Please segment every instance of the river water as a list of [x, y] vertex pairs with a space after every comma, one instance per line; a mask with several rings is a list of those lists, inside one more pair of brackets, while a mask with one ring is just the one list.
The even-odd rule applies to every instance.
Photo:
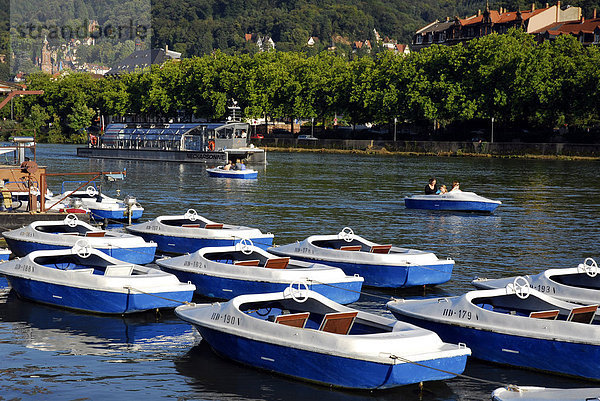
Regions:
[[[600, 228], [600, 165], [594, 161], [535, 160], [479, 158], [417, 157], [382, 155], [301, 153], [269, 153], [267, 166], [253, 166], [259, 170], [259, 180], [235, 180], [208, 178], [204, 165], [151, 162], [77, 159], [74, 146], [38, 145], [38, 163], [47, 165], [50, 173], [128, 170], [125, 182], [107, 184], [102, 189], [108, 194], [135, 195], [145, 208], [144, 220], [163, 214], [182, 214], [190, 207], [212, 220], [253, 226], [274, 234], [277, 245], [299, 240], [313, 234], [333, 234], [348, 226], [357, 234], [377, 242], [433, 251], [439, 256], [456, 260], [452, 281], [434, 288], [390, 291], [369, 290], [354, 304], [358, 308], [387, 316], [384, 297], [455, 296], [471, 289], [470, 281], [477, 276], [492, 277], [536, 273], [551, 267], [573, 267], [588, 257], [599, 258]], [[417, 385], [381, 392], [345, 392], [307, 384], [240, 366], [215, 356], [192, 327], [176, 318], [172, 311], [124, 318], [77, 314], [16, 299], [2, 277], [0, 287], [0, 399], [43, 400], [122, 399], [224, 400], [355, 399], [408, 400], [486, 400], [499, 383], [564, 387], [587, 387], [592, 383], [492, 365], [470, 359], [465, 374], [485, 381], [462, 377], [440, 382], [427, 382], [421, 390]], [[459, 179], [462, 189], [504, 202], [492, 216], [406, 210], [402, 197], [422, 190], [430, 175], [447, 184]], [[50, 188], [58, 193], [62, 178], [50, 177]]]

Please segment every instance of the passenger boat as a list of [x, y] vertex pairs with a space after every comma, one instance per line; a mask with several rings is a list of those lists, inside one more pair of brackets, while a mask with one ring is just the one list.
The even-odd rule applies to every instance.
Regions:
[[73, 247], [77, 242], [86, 243], [90, 246], [118, 259], [131, 263], [144, 264], [150, 263], [154, 260], [157, 244], [145, 242], [142, 238], [130, 234], [98, 229], [80, 220], [73, 214], [69, 214], [64, 220], [56, 221], [36, 221], [24, 227], [2, 233], [9, 247], [16, 256], [24, 256], [33, 251], [47, 249], [68, 249]]
[[318, 384], [353, 389], [383, 389], [427, 381], [451, 378], [463, 372], [470, 350], [463, 346], [443, 343], [435, 333], [415, 326], [340, 305], [313, 291], [288, 289], [278, 293], [241, 295], [225, 303], [183, 305], [174, 309], [177, 316], [195, 326], [203, 338], [217, 354], [246, 365]]
[[526, 386], [510, 386], [498, 388], [492, 392], [492, 401], [580, 401], [600, 401], [600, 388], [574, 388], [566, 389]]
[[252, 245], [251, 240], [244, 240], [235, 246], [202, 248], [194, 253], [166, 259], [158, 259], [156, 263], [165, 271], [175, 274], [182, 281], [196, 284], [196, 291], [199, 295], [222, 299], [230, 299], [238, 295], [282, 291], [292, 283], [309, 288], [324, 295], [337, 302], [345, 304], [358, 300], [364, 279], [357, 276], [348, 276], [340, 269], [324, 265], [315, 264], [278, 257]]
[[450, 192], [438, 195], [429, 195], [417, 194], [404, 198], [406, 208], [411, 209], [421, 209], [447, 211], [472, 212], [493, 213], [501, 203], [501, 201], [487, 199], [472, 192], [462, 192]]
[[66, 308], [95, 313], [118, 314], [126, 314], [161, 308], [173, 308], [183, 303], [191, 301], [195, 287], [190, 284], [180, 283], [175, 276], [157, 269], [125, 263], [91, 247], [78, 245], [72, 249], [44, 250], [31, 252], [22, 258], [0, 264], [0, 273], [6, 276], [12, 288], [20, 297], [38, 302]]
[[214, 168], [210, 168], [206, 170], [210, 177], [224, 178], [243, 179], [256, 179], [258, 174], [256, 170], [251, 169], [233, 170], [225, 170], [222, 165]]
[[270, 233], [263, 234], [259, 229], [229, 224], [218, 223], [200, 215], [193, 209], [189, 209], [184, 215], [160, 216], [150, 221], [126, 227], [129, 232], [142, 237], [146, 240], [155, 242], [161, 252], [175, 253], [179, 254], [190, 253], [204, 247], [235, 245], [245, 238], [251, 239], [254, 245], [264, 249], [270, 247], [273, 242], [274, 235]]
[[[584, 262], [573, 268], [568, 268], [550, 269], [535, 275], [527, 275], [523, 276], [528, 283], [530, 287], [554, 297], [565, 301], [583, 304], [600, 304], [600, 276], [598, 276], [598, 264], [591, 258], [587, 258]], [[516, 279], [514, 277], [495, 279], [477, 278], [471, 283], [479, 289], [485, 289], [502, 288]]]
[[415, 286], [440, 284], [448, 281], [451, 277], [454, 261], [450, 259], [446, 260], [439, 260], [434, 253], [418, 250], [402, 248], [374, 243], [354, 234], [352, 229], [346, 227], [337, 235], [319, 235], [311, 236], [302, 241], [281, 246], [269, 248], [268, 251], [277, 255], [290, 257], [296, 259], [325, 264], [341, 268], [347, 274], [352, 275], [357, 274], [364, 277], [366, 286], [395, 288]]
[[77, 157], [117, 159], [182, 162], [195, 163], [225, 163], [230, 160], [246, 160], [251, 163], [266, 163], [266, 152], [249, 143], [249, 124], [238, 121], [235, 115], [229, 123], [116, 123], [107, 125], [104, 134], [100, 136], [89, 134], [88, 147], [81, 147], [77, 149]]
[[472, 351], [474, 357], [491, 362], [593, 380], [600, 380], [598, 361], [600, 357], [600, 327], [597, 312], [598, 304], [584, 306], [559, 300], [529, 287], [523, 278], [519, 277], [506, 288], [472, 291], [457, 297], [416, 300], [395, 300], [388, 302], [387, 307], [397, 318], [434, 331], [446, 342], [464, 342]]
[[134, 197], [128, 196], [123, 200], [111, 197], [99, 192], [95, 186], [88, 186], [85, 190], [69, 191], [64, 191], [59, 195], [54, 196], [52, 199], [45, 201], [51, 205], [58, 201], [65, 199], [70, 200], [69, 206], [83, 208], [90, 211], [92, 217], [98, 220], [102, 220], [106, 219], [118, 221], [128, 221], [131, 214], [131, 220], [136, 220], [142, 217], [144, 209], [137, 201]]

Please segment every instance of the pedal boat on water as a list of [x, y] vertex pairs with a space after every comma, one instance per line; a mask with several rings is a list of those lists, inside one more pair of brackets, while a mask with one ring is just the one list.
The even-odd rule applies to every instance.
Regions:
[[597, 313], [598, 304], [584, 306], [559, 300], [529, 287], [524, 277], [519, 277], [505, 288], [473, 291], [457, 297], [416, 300], [395, 300], [387, 303], [387, 307], [397, 318], [434, 331], [446, 342], [463, 342], [473, 351], [473, 357], [492, 362], [591, 380], [600, 380], [600, 372], [597, 362], [600, 358], [600, 319]]
[[273, 242], [274, 235], [270, 233], [263, 234], [259, 229], [215, 222], [197, 214], [194, 209], [189, 209], [184, 215], [166, 216], [160, 216], [150, 221], [126, 227], [130, 233], [141, 236], [146, 240], [155, 242], [158, 246], [158, 250], [162, 252], [179, 254], [192, 253], [203, 247], [226, 246], [235, 245], [245, 238], [251, 239], [254, 245], [264, 249], [270, 247]]
[[441, 260], [432, 252], [410, 249], [378, 244], [367, 240], [355, 234], [349, 227], [345, 227], [338, 235], [319, 235], [311, 236], [300, 242], [269, 248], [268, 251], [279, 256], [287, 256], [295, 259], [324, 264], [340, 268], [347, 274], [352, 275], [357, 274], [365, 278], [364, 286], [395, 288], [440, 284], [446, 282], [450, 279], [454, 265], [453, 259]]
[[[600, 276], [598, 276], [598, 266], [594, 259], [590, 258], [586, 258], [584, 262], [573, 268], [568, 268], [550, 269], [534, 275], [524, 275], [524, 279], [528, 282], [529, 286], [541, 292], [564, 301], [588, 305], [591, 304], [600, 304]], [[477, 278], [471, 282], [477, 289], [487, 289], [502, 288], [516, 280], [514, 277], [495, 279]]]
[[217, 354], [240, 363], [291, 377], [324, 385], [353, 389], [386, 389], [425, 381], [449, 379], [463, 372], [470, 350], [463, 346], [443, 343], [435, 333], [412, 325], [343, 306], [313, 291], [288, 288], [284, 292], [246, 295], [239, 296], [225, 303], [183, 305], [175, 309], [177, 316], [195, 326], [203, 338]]
[[127, 221], [131, 213], [131, 220], [136, 220], [142, 217], [144, 209], [134, 197], [128, 196], [123, 199], [112, 198], [98, 191], [96, 187], [92, 186], [88, 186], [85, 190], [73, 191], [65, 191], [61, 194], [55, 196], [51, 199], [46, 201], [49, 205], [66, 198], [72, 207], [80, 207], [86, 210], [89, 210], [92, 217], [98, 220], [102, 220], [106, 219], [118, 221]]
[[282, 291], [291, 284], [302, 285], [340, 303], [350, 303], [359, 299], [364, 278], [357, 276], [348, 276], [340, 269], [329, 266], [299, 261], [284, 257], [278, 257], [252, 245], [251, 240], [244, 240], [239, 245], [227, 247], [215, 247], [203, 248], [191, 254], [157, 260], [157, 264], [165, 271], [175, 274], [181, 281], [190, 282], [196, 285], [196, 292], [203, 296], [222, 299], [230, 299], [239, 295]]
[[112, 231], [101, 230], [77, 219], [75, 215], [69, 213], [64, 220], [56, 221], [36, 221], [24, 227], [2, 233], [9, 247], [15, 255], [22, 257], [33, 251], [48, 249], [71, 249], [79, 240], [94, 248], [120, 260], [131, 263], [144, 264], [153, 262], [157, 244], [145, 242], [143, 238], [130, 234]]
[[46, 250], [34, 251], [24, 257], [0, 264], [0, 274], [5, 275], [12, 288], [19, 297], [50, 305], [87, 312], [105, 314], [126, 314], [161, 308], [173, 308], [191, 300], [195, 287], [191, 284], [180, 283], [174, 275], [156, 269], [123, 262], [107, 255], [99, 250], [86, 246], [77, 245], [72, 249]]
[[450, 192], [438, 195], [431, 195], [417, 194], [404, 198], [406, 209], [421, 209], [447, 211], [468, 212], [493, 213], [502, 201], [493, 200], [483, 197], [472, 192]]
[[232, 170], [225, 170], [222, 165], [217, 167], [206, 169], [209, 177], [226, 178], [241, 179], [257, 179], [258, 172], [255, 170], [247, 168], [240, 170], [230, 169]]

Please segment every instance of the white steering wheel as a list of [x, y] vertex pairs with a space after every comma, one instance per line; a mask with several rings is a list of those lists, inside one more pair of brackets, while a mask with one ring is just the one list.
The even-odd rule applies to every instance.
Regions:
[[86, 194], [91, 197], [96, 196], [98, 194], [98, 190], [94, 187], [92, 186], [88, 186], [86, 189]]
[[245, 238], [238, 242], [241, 252], [246, 255], [250, 255], [253, 251], [253, 244], [252, 240], [248, 238]]
[[598, 266], [596, 262], [593, 258], [586, 258], [584, 262], [584, 263], [579, 265], [578, 268], [585, 272], [589, 277], [595, 277], [598, 273]]
[[354, 234], [353, 230], [349, 227], [344, 227], [340, 233], [338, 234], [338, 238], [342, 239], [347, 242], [352, 242], [354, 239]]
[[198, 215], [196, 211], [193, 209], [188, 209], [183, 217], [191, 221], [195, 221], [198, 219]]
[[525, 278], [521, 276], [517, 276], [514, 280], [513, 282], [513, 286], [515, 294], [521, 299], [525, 299], [529, 296], [530, 292], [530, 287], [529, 282]]
[[[309, 288], [308, 284], [303, 280], [292, 281], [287, 289], [289, 290], [289, 294], [296, 302], [301, 303], [305, 302], [309, 297], [307, 292]], [[304, 286], [304, 289], [300, 288]]]
[[70, 213], [65, 217], [64, 222], [66, 225], [72, 228], [76, 227], [77, 225], [78, 218], [77, 217], [75, 214]]
[[82, 258], [86, 258], [90, 256], [91, 254], [91, 247], [88, 241], [84, 239], [79, 239], [75, 244], [73, 248], [76, 254]]

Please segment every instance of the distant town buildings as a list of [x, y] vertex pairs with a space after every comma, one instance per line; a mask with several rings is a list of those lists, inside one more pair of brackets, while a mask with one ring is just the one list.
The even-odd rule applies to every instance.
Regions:
[[137, 50], [123, 60], [119, 62], [111, 69], [104, 74], [108, 76], [113, 76], [147, 69], [156, 64], [160, 65], [169, 60], [179, 60], [181, 57], [181, 53], [172, 51], [166, 45], [165, 49]]
[[595, 11], [592, 21], [585, 22], [580, 7], [567, 6], [563, 9], [559, 0], [556, 5], [550, 6], [546, 3], [544, 8], [537, 9], [533, 2], [528, 10], [509, 11], [501, 7], [497, 10], [491, 10], [488, 3], [485, 10], [469, 17], [463, 18], [455, 17], [441, 22], [437, 20], [418, 30], [413, 37], [411, 48], [417, 51], [432, 44], [445, 45], [452, 45], [494, 33], [504, 34], [511, 28], [522, 28], [525, 32], [535, 35], [538, 41], [555, 39], [559, 34], [569, 34], [578, 37], [583, 44], [598, 44], [600, 33], [600, 19], [596, 18]]

